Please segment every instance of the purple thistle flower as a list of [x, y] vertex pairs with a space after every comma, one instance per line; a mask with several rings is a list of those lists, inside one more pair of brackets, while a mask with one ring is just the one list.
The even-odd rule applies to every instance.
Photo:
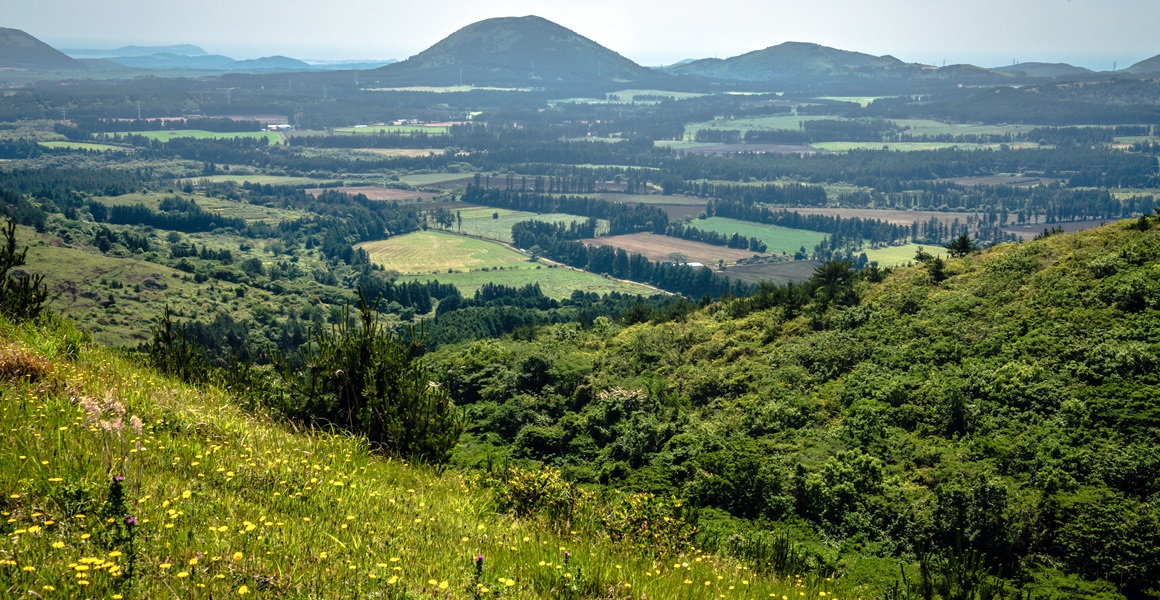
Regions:
[[117, 475], [119, 476], [114, 476], [113, 480], [118, 483], [122, 482], [124, 480], [124, 476], [123, 476]]
[[124, 523], [128, 526], [135, 526], [137, 523], [137, 519], [132, 515], [124, 517]]

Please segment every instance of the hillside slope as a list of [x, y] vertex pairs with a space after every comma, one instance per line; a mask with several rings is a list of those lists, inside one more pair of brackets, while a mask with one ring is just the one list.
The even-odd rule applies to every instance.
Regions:
[[[716, 598], [735, 589], [758, 595], [833, 596], [834, 585], [758, 576], [732, 561], [699, 552], [685, 544], [671, 546], [632, 531], [676, 531], [659, 513], [637, 514], [620, 505], [588, 502], [559, 484], [552, 472], [526, 473], [493, 491], [476, 477], [418, 467], [371, 453], [359, 438], [298, 430], [239, 408], [235, 399], [215, 389], [196, 389], [162, 377], [112, 350], [91, 345], [68, 323], [16, 326], [0, 319], [0, 420], [6, 447], [0, 459], [0, 597], [220, 598], [242, 596], [277, 598], [592, 598]], [[519, 496], [520, 491], [558, 493], [542, 517], [534, 497]], [[523, 514], [518, 520], [499, 508], [500, 495]], [[670, 505], [639, 498], [625, 498], [651, 510]]]
[[82, 69], [88, 68], [84, 64], [53, 48], [22, 30], [0, 27], [0, 68], [34, 69], [39, 70]]
[[1138, 75], [1147, 75], [1160, 73], [1160, 54], [1138, 62], [1125, 69], [1126, 72]]
[[754, 81], [794, 82], [822, 78], [843, 77], [858, 71], [891, 70], [903, 68], [906, 64], [891, 56], [878, 57], [867, 54], [836, 49], [811, 43], [786, 42], [781, 44], [726, 59], [704, 59], [670, 67], [672, 73], [682, 75], [696, 75], [709, 78]]
[[368, 76], [404, 84], [456, 85], [460, 82], [473, 86], [507, 85], [549, 87], [606, 82], [641, 82], [668, 79], [666, 75], [647, 69], [577, 33], [537, 16], [487, 19], [464, 27], [433, 46], [406, 60], [371, 71]]
[[802, 304], [773, 287], [750, 298], [717, 303], [683, 321], [625, 326], [602, 321], [589, 328], [563, 326], [541, 332], [531, 342], [481, 343], [438, 351], [437, 370], [449, 373], [444, 382], [473, 420], [456, 460], [467, 465], [493, 455], [558, 466], [576, 480], [598, 481], [622, 488], [683, 495], [702, 508], [702, 525], [738, 532], [762, 527], [803, 536], [829, 569], [887, 581], [896, 566], [880, 557], [914, 557], [929, 548], [964, 546], [984, 554], [991, 569], [1039, 597], [1145, 597], [1160, 584], [1160, 400], [1160, 230], [1154, 217], [1143, 232], [1131, 221], [1021, 244], [1007, 244], [961, 259], [947, 259], [943, 280], [936, 281], [927, 265], [901, 269], [876, 285], [833, 270]]
[[1089, 69], [1075, 66], [1065, 63], [1026, 62], [1013, 65], [992, 68], [995, 71], [1014, 73], [1021, 73], [1031, 77], [1057, 78], [1064, 77], [1081, 77], [1095, 73]]

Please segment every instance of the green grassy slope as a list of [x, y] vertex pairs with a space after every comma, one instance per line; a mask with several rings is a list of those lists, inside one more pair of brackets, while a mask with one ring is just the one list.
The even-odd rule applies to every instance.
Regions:
[[517, 520], [497, 510], [494, 493], [474, 477], [434, 470], [375, 455], [356, 437], [299, 430], [240, 409], [234, 399], [216, 389], [195, 389], [159, 376], [113, 351], [89, 344], [68, 324], [17, 327], [0, 320], [0, 422], [5, 442], [0, 468], [0, 597], [80, 598], [223, 598], [239, 596], [278, 598], [603, 598], [834, 597], [833, 589], [797, 580], [759, 577], [736, 563], [691, 549], [679, 553], [610, 540], [599, 518], [578, 518], [570, 527], [549, 527], [535, 516]]

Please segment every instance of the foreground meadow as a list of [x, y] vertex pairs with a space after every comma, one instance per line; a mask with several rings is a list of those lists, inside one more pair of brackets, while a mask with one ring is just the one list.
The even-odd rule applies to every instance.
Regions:
[[[234, 398], [215, 389], [196, 389], [160, 376], [112, 350], [91, 345], [69, 324], [16, 327], [0, 322], [0, 423], [6, 442], [0, 457], [0, 597], [81, 598], [220, 598], [240, 596], [283, 598], [805, 598], [834, 597], [826, 583], [757, 575], [739, 563], [683, 546], [681, 550], [650, 542], [648, 517], [617, 509], [595, 509], [566, 522], [547, 520], [533, 510], [520, 519], [498, 508], [496, 489], [476, 477], [414, 465], [372, 453], [361, 439], [345, 435], [299, 430], [240, 407]], [[524, 473], [531, 489], [549, 489], [554, 473]], [[618, 528], [617, 542], [607, 533]]]

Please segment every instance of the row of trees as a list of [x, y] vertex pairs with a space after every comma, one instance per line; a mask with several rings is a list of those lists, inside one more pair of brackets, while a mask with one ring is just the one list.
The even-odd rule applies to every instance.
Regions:
[[539, 254], [570, 266], [598, 274], [605, 274], [655, 286], [661, 289], [694, 298], [705, 296], [718, 297], [728, 292], [736, 296], [746, 296], [751, 290], [751, 286], [713, 273], [709, 268], [655, 262], [638, 253], [629, 254], [623, 249], [605, 245], [588, 245], [579, 241], [565, 239], [560, 233], [563, 226], [527, 221], [513, 225], [512, 232], [513, 243], [518, 247], [532, 249]]
[[614, 235], [644, 231], [663, 233], [668, 225], [667, 213], [655, 206], [638, 203], [617, 203], [590, 197], [557, 196], [513, 189], [488, 188], [470, 185], [460, 199], [464, 202], [492, 207], [540, 213], [564, 213], [599, 219], [607, 219], [609, 223], [609, 234]]
[[757, 237], [751, 237], [743, 236], [735, 232], [731, 235], [701, 229], [679, 222], [670, 224], [664, 235], [715, 245], [761, 253], [767, 251], [767, 245]]

